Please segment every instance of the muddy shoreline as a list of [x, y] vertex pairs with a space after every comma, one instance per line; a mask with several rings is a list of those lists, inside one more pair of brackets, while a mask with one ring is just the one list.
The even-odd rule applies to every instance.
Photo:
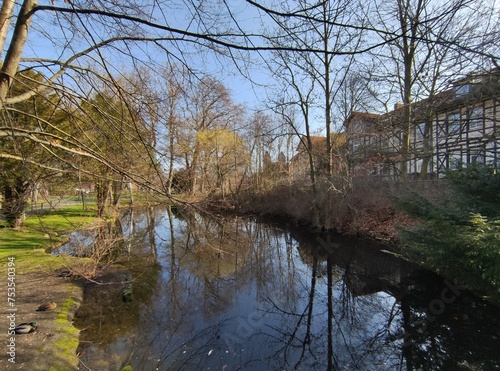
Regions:
[[[27, 322], [36, 322], [37, 330], [31, 333], [11, 336], [4, 332], [8, 340], [12, 337], [15, 345], [14, 356], [2, 352], [0, 359], [0, 370], [47, 370], [51, 369], [62, 370], [77, 370], [79, 361], [75, 350], [79, 340], [80, 331], [73, 326], [73, 319], [83, 300], [83, 289], [81, 281], [73, 278], [59, 277], [59, 270], [53, 270], [47, 273], [19, 273], [16, 277], [16, 287], [15, 320], [16, 324]], [[40, 311], [36, 310], [40, 305], [49, 301], [53, 301], [58, 304], [54, 310]], [[3, 306], [2, 317], [2, 323], [6, 320], [9, 310]], [[3, 324], [1, 328], [7, 328]]]

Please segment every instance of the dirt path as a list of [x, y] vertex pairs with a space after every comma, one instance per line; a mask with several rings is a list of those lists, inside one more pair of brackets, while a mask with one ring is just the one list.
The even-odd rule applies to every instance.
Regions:
[[[7, 282], [2, 284], [0, 324], [2, 344], [0, 356], [0, 370], [76, 370], [78, 366], [78, 358], [76, 354], [79, 338], [79, 331], [72, 326], [72, 319], [82, 300], [83, 292], [82, 286], [75, 279], [58, 277], [58, 272], [36, 274], [17, 274], [15, 278], [15, 310], [11, 310], [7, 302]], [[38, 326], [37, 330], [33, 333], [18, 335], [8, 335], [8, 331], [10, 322], [8, 317], [10, 313], [15, 313], [15, 323], [36, 322]], [[49, 301], [57, 302], [57, 309], [50, 311], [36, 311], [38, 306]], [[10, 347], [15, 348], [15, 352], [9, 355]], [[14, 337], [14, 343], [10, 339]]]

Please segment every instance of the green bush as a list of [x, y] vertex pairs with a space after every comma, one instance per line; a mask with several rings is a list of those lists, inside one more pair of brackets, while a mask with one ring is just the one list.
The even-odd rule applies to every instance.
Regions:
[[427, 264], [443, 274], [457, 278], [469, 287], [483, 290], [500, 295], [500, 177], [493, 168], [485, 167], [474, 167], [469, 169], [462, 169], [448, 174], [445, 182], [449, 183], [452, 191], [447, 199], [438, 203], [414, 194], [399, 200], [399, 204], [403, 209], [419, 219], [421, 223], [416, 227], [402, 232], [402, 241]]

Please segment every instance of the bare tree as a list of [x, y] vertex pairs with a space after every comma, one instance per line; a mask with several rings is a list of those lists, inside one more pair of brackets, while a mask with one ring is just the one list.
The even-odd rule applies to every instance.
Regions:
[[[416, 99], [432, 99], [439, 87], [443, 87], [450, 77], [459, 75], [466, 71], [476, 68], [487, 59], [494, 60], [493, 44], [499, 44], [490, 37], [499, 33], [498, 20], [491, 17], [495, 12], [493, 6], [480, 1], [458, 0], [445, 3], [432, 0], [397, 0], [380, 3], [368, 18], [373, 22], [373, 26], [385, 31], [378, 36], [386, 41], [385, 46], [372, 55], [378, 60], [381, 67], [379, 74], [385, 76], [390, 86], [396, 86], [403, 104], [403, 115], [400, 128], [402, 136], [399, 152], [401, 156], [400, 173], [402, 177], [406, 177], [408, 170], [408, 161], [411, 155], [411, 132], [414, 121], [421, 118], [421, 114], [413, 113], [413, 103]], [[400, 34], [397, 38], [387, 37], [393, 34]]]
[[[331, 178], [334, 168], [334, 162], [345, 162], [337, 152], [338, 147], [344, 145], [338, 140], [339, 136], [334, 134], [334, 130], [342, 130], [343, 117], [337, 110], [338, 106], [335, 102], [339, 99], [342, 86], [346, 83], [347, 76], [355, 60], [356, 54], [362, 50], [361, 37], [365, 28], [361, 19], [355, 19], [359, 2], [333, 2], [311, 3], [303, 1], [296, 4], [294, 10], [302, 16], [298, 19], [275, 18], [284, 35], [280, 42], [292, 42], [298, 45], [312, 45], [319, 50], [309, 53], [295, 53], [279, 51], [275, 53], [280, 57], [273, 60], [279, 65], [277, 75], [286, 76], [285, 84], [289, 84], [291, 89], [295, 92], [295, 98], [288, 103], [297, 105], [305, 124], [305, 131], [304, 144], [309, 154], [310, 170], [310, 176], [314, 189], [318, 173], [317, 161], [314, 157], [313, 144], [311, 140], [311, 123], [321, 120], [320, 128], [325, 132], [326, 136], [324, 161], [326, 165], [323, 171], [327, 177]], [[349, 23], [358, 27], [344, 27]], [[337, 125], [333, 123], [336, 116]], [[335, 169], [339, 168], [337, 163]]]
[[230, 129], [233, 123], [242, 117], [241, 111], [241, 107], [233, 103], [228, 89], [222, 84], [211, 77], [205, 77], [196, 84], [191, 84], [186, 93], [184, 126], [180, 134], [181, 138], [181, 146], [185, 162], [184, 166], [189, 172], [190, 191], [192, 194], [198, 191], [205, 191], [206, 181], [209, 162], [202, 155], [204, 152], [201, 137], [210, 131], [218, 129]]
[[[332, 121], [332, 102], [345, 73], [338, 80], [332, 77], [350, 63], [350, 57], [381, 49], [384, 45], [398, 41], [405, 47], [407, 60], [413, 56], [412, 47], [419, 41], [437, 44], [452, 43], [447, 37], [432, 32], [439, 18], [429, 13], [419, 14], [413, 10], [427, 10], [423, 5], [405, 13], [405, 4], [399, 0], [400, 19], [407, 23], [394, 27], [379, 21], [369, 26], [353, 15], [353, 6], [346, 2], [295, 3], [284, 9], [249, 0], [242, 4], [213, 1], [198, 4], [181, 0], [169, 2], [127, 0], [119, 2], [108, 0], [37, 1], [22, 0], [17, 7], [14, 0], [5, 0], [0, 11], [0, 48], [3, 58], [0, 70], [0, 108], [5, 119], [5, 112], [32, 97], [48, 91], [57, 91], [61, 98], [61, 105], [69, 116], [75, 115], [82, 103], [91, 100], [95, 93], [95, 81], [117, 92], [132, 118], [140, 104], [129, 97], [135, 92], [121, 83], [133, 72], [148, 68], [153, 71], [160, 71], [167, 65], [180, 64], [193, 76], [203, 76], [205, 65], [219, 62], [221, 69], [231, 64], [245, 74], [248, 53], [263, 59], [269, 59], [269, 52], [290, 53], [304, 57], [304, 70], [322, 92], [324, 126], [328, 136]], [[55, 150], [65, 152], [69, 161], [62, 161], [64, 156], [54, 156], [53, 167], [61, 169], [65, 167], [81, 173], [92, 173], [93, 169], [81, 167], [89, 162], [80, 160], [86, 158], [101, 164], [113, 173], [157, 192], [166, 193], [165, 173], [157, 158], [156, 120], [133, 120], [129, 128], [134, 134], [123, 138], [139, 141], [132, 144], [151, 162], [150, 173], [145, 174], [132, 169], [97, 146], [74, 121], [71, 130], [49, 122], [52, 131], [24, 130], [4, 119], [0, 127], [0, 138], [23, 138], [44, 147], [51, 154]], [[491, 17], [489, 27], [483, 37], [465, 45], [453, 43], [454, 50], [474, 52], [486, 59], [496, 55], [488, 42], [498, 40], [498, 31]], [[13, 82], [26, 76], [26, 71], [38, 71], [44, 79], [28, 91], [12, 95]], [[242, 10], [248, 10], [262, 19], [262, 30], [241, 18]], [[453, 18], [453, 13], [466, 5], [466, 0], [456, 0], [451, 11], [441, 13], [444, 20]], [[25, 154], [16, 155], [2, 147], [1, 157], [25, 161]], [[190, 158], [186, 157], [186, 164], [197, 171], [197, 156], [195, 147]], [[425, 26], [426, 33], [412, 33], [416, 24]], [[151, 111], [140, 110], [143, 117], [159, 117]], [[197, 117], [199, 125], [210, 123], [210, 118]], [[333, 69], [332, 57], [339, 58], [343, 62]], [[331, 170], [331, 143], [327, 140]], [[357, 42], [359, 33], [364, 33], [363, 43]], [[143, 132], [145, 126], [152, 130], [148, 135]], [[174, 19], [174, 12], [183, 15]], [[43, 40], [43, 48], [36, 47]], [[151, 108], [156, 102], [149, 102]]]

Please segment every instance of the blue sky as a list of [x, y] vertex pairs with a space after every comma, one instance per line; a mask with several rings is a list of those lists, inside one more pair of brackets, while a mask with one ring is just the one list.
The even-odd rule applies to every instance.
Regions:
[[[195, 71], [207, 73], [219, 79], [231, 90], [234, 101], [255, 109], [263, 108], [268, 95], [276, 94], [274, 78], [265, 67], [261, 57], [270, 60], [269, 54], [254, 53], [247, 56], [251, 60], [238, 62], [238, 66], [230, 59], [205, 48], [202, 52], [192, 44], [179, 42], [177, 51], [172, 44], [165, 44], [166, 50], [162, 50], [149, 43], [142, 43], [127, 51], [121, 43], [119, 48], [102, 48], [102, 54], [111, 73], [118, 75], [121, 71], [132, 71], [134, 62], [141, 63], [155, 70], [165, 65], [167, 57], [167, 51], [177, 58], [184, 58]], [[210, 32], [226, 32], [240, 33], [243, 29], [248, 35], [264, 26], [270, 29], [273, 25], [269, 18], [262, 17], [255, 8], [240, 0], [213, 1], [209, 0], [187, 3], [182, 0], [170, 0], [164, 3], [174, 8], [168, 10], [156, 8], [154, 13], [159, 23], [167, 24], [172, 27], [194, 31], [198, 30], [195, 22], [191, 22], [191, 16], [195, 5], [203, 7], [199, 11], [206, 11], [212, 16], [206, 20], [211, 23], [206, 25]], [[80, 51], [99, 40], [100, 35], [110, 35], [114, 30], [112, 24], [82, 23], [77, 25], [81, 28], [87, 28], [86, 32], [74, 33], [74, 29], [65, 26], [64, 18], [68, 15], [45, 11], [37, 12], [24, 54], [26, 58], [34, 57], [63, 60], [76, 51]], [[79, 62], [84, 67], [94, 68], [93, 63], [101, 63], [94, 52], [93, 58], [82, 58]], [[56, 0], [54, 6], [69, 7], [63, 0]], [[40, 5], [50, 5], [50, 0], [40, 0]], [[137, 59], [133, 61], [126, 54], [131, 51]], [[250, 81], [242, 76], [241, 72], [248, 74], [253, 81]], [[260, 45], [264, 45], [264, 40], [254, 41]], [[156, 35], [161, 35], [162, 31], [155, 30]], [[145, 5], [141, 10], [149, 11]], [[318, 115], [313, 115], [313, 121], [317, 119]], [[94, 39], [89, 38], [89, 34], [93, 35]], [[228, 53], [225, 48], [221, 52]], [[494, 0], [497, 5], [500, 1]], [[232, 52], [238, 54], [237, 50]]]
[[[186, 60], [194, 70], [203, 71], [221, 80], [231, 91], [236, 102], [252, 107], [259, 105], [259, 101], [265, 99], [265, 92], [262, 86], [270, 82], [269, 74], [261, 69], [258, 63], [250, 66], [250, 76], [258, 84], [254, 84], [242, 76], [239, 69], [245, 69], [242, 62], [238, 67], [229, 59], [208, 51], [203, 53], [186, 43], [181, 46]], [[73, 54], [86, 48], [93, 41], [86, 34], [78, 34], [72, 35], [70, 29], [64, 29], [52, 12], [39, 12], [34, 20], [23, 56], [25, 58], [36, 58], [64, 60]], [[167, 53], [148, 43], [142, 43], [132, 49], [132, 53], [145, 64], [154, 69], [165, 64]], [[117, 75], [119, 71], [133, 70], [130, 59], [125, 54], [129, 51], [107, 48], [101, 50], [109, 66], [114, 66]], [[242, 1], [231, 1], [234, 16], [240, 17], [239, 26], [251, 29], [258, 25], [257, 15], [252, 13]], [[168, 23], [171, 27], [185, 28], [191, 9], [177, 7], [175, 14], [164, 13]], [[93, 31], [94, 36], [111, 32], [101, 25], [84, 25]], [[63, 7], [68, 5], [59, 0], [55, 5]], [[87, 58], [84, 62], [78, 62], [89, 65], [91, 61]], [[161, 19], [164, 15], [157, 11], [157, 17]], [[181, 55], [172, 48], [173, 54]], [[254, 59], [254, 63], [259, 61]]]

